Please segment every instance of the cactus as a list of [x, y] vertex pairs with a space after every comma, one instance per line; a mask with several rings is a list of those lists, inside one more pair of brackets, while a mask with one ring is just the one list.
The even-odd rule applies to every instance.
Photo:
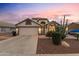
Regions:
[[66, 36], [66, 29], [68, 24], [68, 20], [64, 21], [66, 20], [63, 20], [63, 24], [56, 26], [56, 28], [55, 32], [52, 33], [52, 40], [55, 45], [60, 45], [62, 40], [64, 40], [64, 39]]

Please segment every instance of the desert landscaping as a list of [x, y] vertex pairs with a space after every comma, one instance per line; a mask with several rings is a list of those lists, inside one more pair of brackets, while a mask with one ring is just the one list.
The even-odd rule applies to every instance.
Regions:
[[71, 46], [61, 45], [57, 45], [57, 46], [52, 43], [52, 39], [46, 38], [45, 36], [41, 36], [43, 37], [38, 39], [37, 53], [38, 54], [78, 54], [79, 52], [79, 44], [78, 46], [79, 42], [79, 41], [77, 41], [75, 37], [73, 39], [72, 37], [69, 39], [68, 40], [69, 37], [66, 38], [65, 41], [66, 42]]

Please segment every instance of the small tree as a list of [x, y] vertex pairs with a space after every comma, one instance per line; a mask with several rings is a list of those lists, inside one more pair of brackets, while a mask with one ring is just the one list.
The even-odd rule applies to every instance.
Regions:
[[58, 45], [62, 44], [61, 43], [61, 34], [58, 32], [53, 32], [52, 35], [52, 40], [53, 44]]

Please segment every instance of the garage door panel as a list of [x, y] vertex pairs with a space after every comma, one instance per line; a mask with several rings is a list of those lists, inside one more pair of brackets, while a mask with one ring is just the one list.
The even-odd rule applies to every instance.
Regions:
[[38, 35], [38, 29], [36, 28], [20, 28], [19, 30], [19, 34], [22, 35]]

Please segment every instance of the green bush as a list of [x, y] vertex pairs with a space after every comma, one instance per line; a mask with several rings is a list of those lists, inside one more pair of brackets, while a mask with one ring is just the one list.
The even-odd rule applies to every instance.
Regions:
[[48, 31], [46, 34], [47, 37], [52, 37], [52, 31]]
[[61, 34], [58, 32], [53, 32], [52, 35], [52, 40], [53, 44], [58, 45], [62, 44], [61, 43]]
[[60, 45], [62, 40], [66, 37], [65, 31], [65, 27], [63, 26], [56, 26], [56, 30], [54, 32], [50, 31], [49, 30], [46, 34], [47, 38], [48, 36], [50, 40], [51, 37], [52, 39], [53, 44], [58, 45]]
[[60, 45], [62, 40], [66, 37], [65, 30], [66, 29], [62, 26], [57, 26], [56, 29], [56, 31], [52, 33], [52, 40], [55, 45]]
[[66, 36], [65, 26], [64, 28], [64, 26], [57, 26], [56, 28], [56, 32], [59, 32], [61, 36], [62, 41]]

